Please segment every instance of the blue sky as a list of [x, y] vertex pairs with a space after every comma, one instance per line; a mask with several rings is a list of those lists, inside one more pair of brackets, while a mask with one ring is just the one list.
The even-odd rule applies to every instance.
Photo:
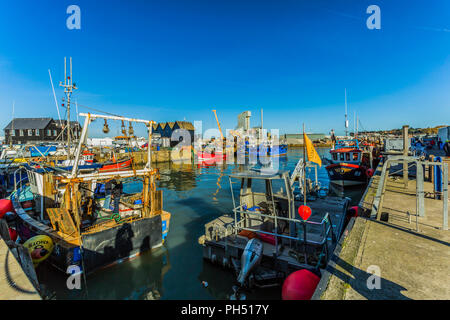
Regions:
[[[253, 114], [251, 125], [260, 125], [259, 110], [264, 109], [264, 127], [280, 129], [282, 133], [298, 133], [304, 121], [308, 132], [329, 132], [332, 127], [340, 134], [344, 129], [344, 88], [347, 88], [350, 124], [353, 128], [353, 115], [356, 110], [364, 128], [372, 130], [398, 128], [405, 124], [415, 127], [425, 127], [450, 123], [450, 0], [414, 1], [345, 0], [325, 1], [229, 1], [172, 0], [158, 1], [24, 1], [0, 2], [0, 128], [11, 120], [13, 99], [16, 117], [58, 117], [47, 72], [50, 68], [56, 86], [63, 78], [63, 56], [73, 56], [74, 80], [80, 89], [73, 95], [79, 104], [121, 115], [161, 121], [202, 120], [204, 128], [216, 126], [212, 109], [216, 109], [223, 128], [235, 128], [238, 113], [249, 109]], [[366, 26], [366, 8], [373, 3], [381, 8], [381, 30], [369, 30]], [[66, 28], [67, 6], [75, 4], [81, 8], [81, 30], [70, 30]], [[58, 99], [63, 96], [62, 90], [56, 87]], [[98, 129], [93, 135], [101, 136]], [[89, 110], [79, 107], [80, 112]]]

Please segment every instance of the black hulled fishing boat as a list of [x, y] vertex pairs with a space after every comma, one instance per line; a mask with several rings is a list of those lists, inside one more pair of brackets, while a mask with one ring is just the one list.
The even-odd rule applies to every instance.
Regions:
[[351, 140], [338, 140], [336, 143], [334, 148], [330, 150], [331, 159], [329, 159], [330, 164], [326, 168], [331, 183], [344, 187], [366, 184], [370, 178], [371, 174], [373, 174], [373, 170], [371, 170], [371, 158], [370, 153], [365, 151], [359, 147], [359, 143], [357, 139], [353, 139]]

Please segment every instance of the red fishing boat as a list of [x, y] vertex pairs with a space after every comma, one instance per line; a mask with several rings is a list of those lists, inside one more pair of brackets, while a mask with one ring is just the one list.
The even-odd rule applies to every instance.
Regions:
[[116, 161], [112, 163], [108, 163], [104, 165], [103, 166], [103, 167], [98, 170], [101, 172], [109, 172], [125, 170], [129, 169], [131, 166], [132, 159], [126, 159], [124, 160]]
[[226, 158], [226, 154], [222, 153], [224, 152], [210, 151], [198, 151], [197, 153], [198, 161], [215, 163], [216, 162], [224, 161]]

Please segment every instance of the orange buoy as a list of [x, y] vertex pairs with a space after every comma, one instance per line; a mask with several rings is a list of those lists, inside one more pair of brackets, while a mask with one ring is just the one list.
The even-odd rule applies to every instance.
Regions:
[[11, 200], [5, 199], [1, 199], [0, 202], [0, 218], [1, 218], [8, 212], [14, 212], [14, 208]]
[[313, 295], [316, 288], [320, 280], [319, 276], [310, 271], [306, 269], [302, 269], [294, 272], [289, 275], [285, 280], [282, 287], [282, 300], [310, 300]]

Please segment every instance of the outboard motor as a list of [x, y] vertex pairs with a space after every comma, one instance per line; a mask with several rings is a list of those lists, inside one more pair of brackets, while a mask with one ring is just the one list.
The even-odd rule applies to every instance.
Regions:
[[263, 244], [258, 238], [253, 238], [247, 242], [247, 244], [241, 257], [241, 269], [237, 279], [238, 284], [239, 282], [239, 287], [233, 286], [234, 293], [231, 297], [232, 300], [236, 300], [245, 299], [245, 295], [240, 294], [239, 290], [243, 287], [246, 279], [252, 270], [260, 263], [262, 258]]

